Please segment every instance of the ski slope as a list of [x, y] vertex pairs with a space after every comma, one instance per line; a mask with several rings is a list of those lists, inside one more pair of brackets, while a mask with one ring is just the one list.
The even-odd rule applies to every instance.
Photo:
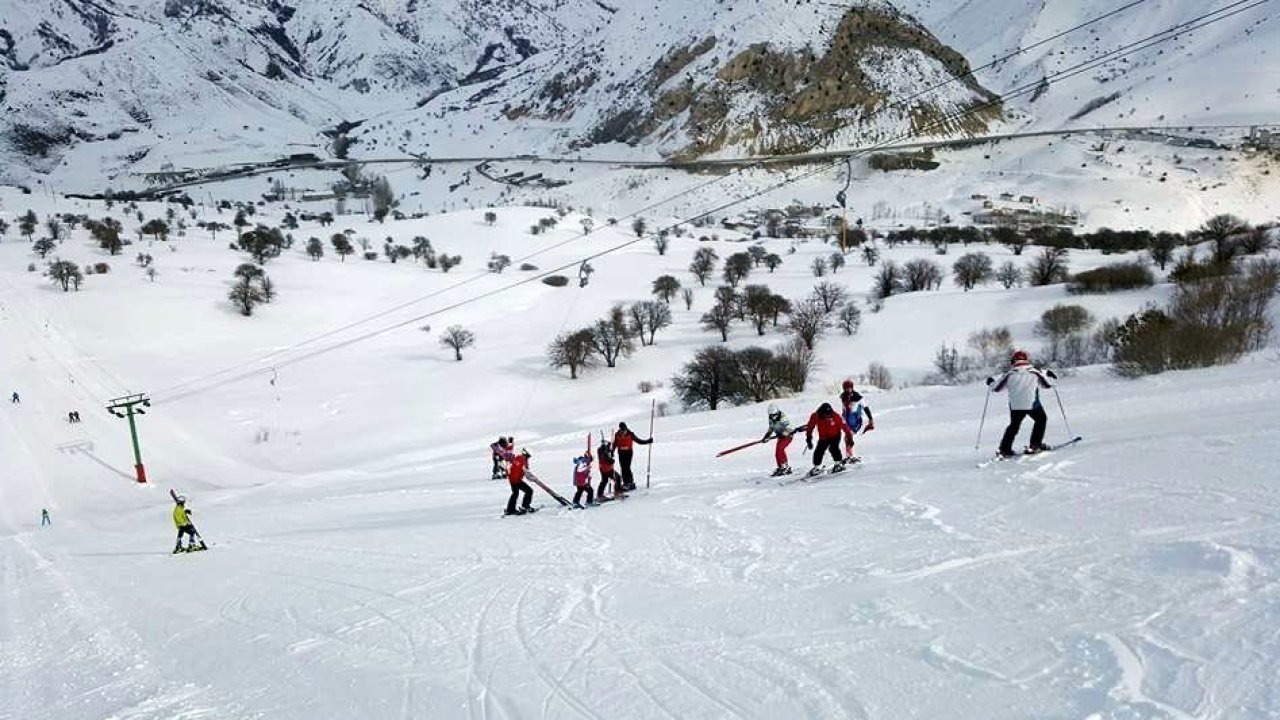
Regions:
[[[663, 381], [712, 337], [696, 327], [713, 288], [698, 288], [694, 308], [633, 357], [572, 382], [541, 360], [548, 337], [598, 318], [612, 301], [645, 299], [651, 279], [664, 271], [691, 282], [685, 267], [697, 247], [714, 246], [722, 258], [746, 244], [677, 240], [662, 258], [647, 241], [592, 261], [598, 271], [584, 290], [532, 284], [418, 323], [411, 317], [510, 283], [522, 274], [474, 275], [490, 252], [543, 253], [531, 261], [546, 270], [627, 239], [620, 225], [574, 241], [575, 215], [545, 236], [523, 232], [547, 211], [502, 207], [493, 229], [474, 211], [381, 225], [344, 217], [322, 237], [347, 226], [371, 238], [429, 236], [438, 250], [464, 254], [464, 264], [447, 277], [408, 262], [307, 260], [299, 244], [267, 266], [281, 297], [244, 319], [223, 303], [229, 271], [245, 258], [199, 232], [106, 259], [78, 230], [58, 251], [67, 260], [112, 262], [78, 293], [64, 293], [24, 267], [36, 258], [12, 235], [0, 247], [0, 401], [16, 388], [23, 402], [0, 405], [0, 718], [606, 718], [1028, 718], [1267, 718], [1279, 715], [1280, 495], [1273, 480], [1280, 455], [1280, 358], [1266, 350], [1235, 366], [1123, 382], [1094, 367], [1064, 377], [1059, 388], [1072, 431], [1051, 401], [1049, 441], [1084, 435], [1086, 441], [1058, 453], [978, 469], [1004, 425], [1000, 396], [992, 400], [979, 450], [974, 446], [986, 388], [916, 386], [869, 394], [878, 430], [858, 438], [865, 464], [837, 477], [782, 487], [770, 477], [771, 447], [713, 456], [765, 432], [760, 405], [657, 418], [649, 487], [624, 502], [566, 512], [540, 493], [541, 514], [502, 519], [506, 484], [488, 480], [487, 442], [506, 432], [533, 453], [532, 469], [563, 493], [585, 436], [626, 422], [646, 435], [651, 395], [634, 389], [640, 380]], [[808, 393], [778, 402], [796, 423], [874, 359], [917, 383], [940, 342], [961, 342], [975, 328], [1007, 323], [1019, 343], [1036, 350], [1030, 327], [1045, 308], [1077, 299], [1101, 318], [1129, 313], [1167, 290], [1070, 299], [1060, 287], [964, 292], [952, 288], [891, 298], [853, 338], [828, 337]], [[359, 327], [406, 326], [296, 363], [301, 350], [250, 362], [464, 279], [472, 283]], [[133, 483], [127, 425], [100, 409], [108, 398], [148, 391], [158, 400], [138, 422], [151, 485]], [[794, 298], [812, 287], [809, 260], [832, 249], [815, 241], [797, 245], [777, 273], [749, 277]], [[211, 552], [172, 557], [169, 486], [186, 493]], [[436, 343], [440, 329], [459, 322], [478, 334], [461, 364]], [[58, 208], [103, 216], [103, 207], [4, 195], [6, 212]], [[864, 294], [872, 271], [853, 259], [835, 279]], [[185, 384], [229, 366], [255, 371], [237, 382]], [[153, 254], [160, 273], [153, 284], [128, 260], [141, 249]], [[730, 345], [780, 342], [738, 326]], [[933, 257], [931, 248], [886, 249], [885, 258]], [[1114, 261], [1080, 252], [1070, 258], [1077, 269]], [[802, 442], [790, 448], [792, 466], [806, 467]], [[327, 348], [358, 333], [349, 331], [316, 343]], [[40, 507], [50, 508], [54, 526], [39, 528]]]

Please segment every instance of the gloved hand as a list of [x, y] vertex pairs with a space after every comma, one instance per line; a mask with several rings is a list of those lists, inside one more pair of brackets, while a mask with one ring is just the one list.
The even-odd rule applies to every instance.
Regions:
[[1051, 378], [1056, 380], [1058, 377], [1054, 371], [1052, 370], [1047, 370], [1046, 373], [1047, 377]]
[[873, 431], [875, 427], [874, 423], [869, 423], [863, 431], [863, 434]]
[[812, 450], [814, 446], [813, 447], [813, 443], [812, 438], [806, 438], [806, 449], [808, 450]]
[[995, 380], [993, 377], [987, 377], [985, 381], [985, 382], [988, 387], [994, 384]]

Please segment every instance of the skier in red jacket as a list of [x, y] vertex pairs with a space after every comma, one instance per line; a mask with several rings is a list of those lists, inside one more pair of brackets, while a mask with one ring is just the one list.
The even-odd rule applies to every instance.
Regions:
[[[505, 511], [505, 515], [521, 515], [533, 511], [531, 507], [532, 489], [523, 479], [531, 456], [527, 450], [522, 449], [519, 454], [508, 452], [506, 459], [509, 465], [507, 478], [511, 486], [511, 494]], [[522, 492], [524, 496], [521, 507], [517, 509], [516, 502]]]
[[652, 444], [652, 438], [643, 439], [636, 436], [627, 426], [625, 422], [620, 422], [617, 430], [614, 435], [613, 443], [621, 469], [621, 474], [624, 491], [631, 491], [636, 489], [634, 477], [632, 473], [631, 466], [634, 450], [633, 444]]
[[[830, 403], [823, 403], [811, 416], [805, 428], [807, 449], [814, 449], [812, 474], [819, 473], [823, 455], [829, 452], [834, 461], [833, 472], [843, 469], [845, 460], [840, 451], [840, 443], [842, 436], [847, 444], [852, 444], [852, 431], [846, 422], [833, 408]], [[815, 450], [812, 435], [817, 429], [819, 441]]]

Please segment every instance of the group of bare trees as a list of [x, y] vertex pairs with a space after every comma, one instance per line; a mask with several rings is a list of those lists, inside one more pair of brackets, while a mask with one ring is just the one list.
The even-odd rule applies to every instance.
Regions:
[[614, 305], [606, 315], [588, 327], [558, 335], [548, 346], [546, 355], [549, 364], [555, 368], [568, 368], [571, 379], [576, 379], [581, 371], [603, 362], [606, 367], [615, 368], [619, 360], [635, 352], [637, 339], [642, 347], [653, 345], [658, 331], [670, 326], [673, 320], [669, 304], [658, 300], [637, 301], [625, 307], [621, 304]]

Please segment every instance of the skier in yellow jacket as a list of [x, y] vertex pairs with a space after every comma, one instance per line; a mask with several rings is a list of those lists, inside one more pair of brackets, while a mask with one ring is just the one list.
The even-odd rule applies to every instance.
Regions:
[[[171, 490], [170, 492], [175, 502], [175, 506], [172, 515], [174, 523], [177, 529], [177, 538], [173, 554], [198, 550], [207, 550], [207, 546], [195, 528], [190, 518], [191, 512], [186, 506], [186, 498], [178, 495]], [[187, 546], [183, 548], [182, 539], [185, 534], [189, 538]]]

